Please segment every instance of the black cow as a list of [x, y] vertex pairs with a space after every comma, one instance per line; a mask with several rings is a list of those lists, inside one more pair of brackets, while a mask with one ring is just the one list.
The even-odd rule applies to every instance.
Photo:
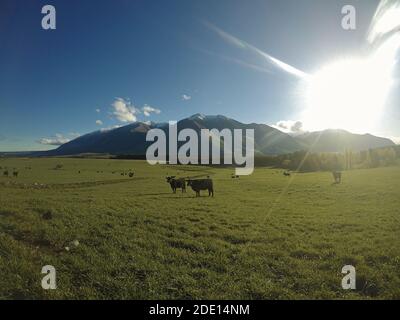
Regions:
[[286, 170], [283, 174], [285, 175], [283, 176], [291, 176], [291, 173], [287, 171]]
[[208, 190], [210, 196], [214, 197], [214, 194], [213, 183], [212, 179], [199, 179], [197, 180], [188, 180], [188, 186], [191, 186], [192, 190], [196, 192], [196, 197], [199, 197], [200, 195], [200, 191], [203, 190]]
[[184, 178], [175, 179], [175, 176], [171, 176], [173, 177], [167, 177], [166, 179], [168, 184], [169, 183], [171, 187], [171, 189], [173, 190], [173, 194], [174, 192], [175, 194], [177, 189], [182, 189], [182, 193], [185, 193], [186, 191], [186, 183]]

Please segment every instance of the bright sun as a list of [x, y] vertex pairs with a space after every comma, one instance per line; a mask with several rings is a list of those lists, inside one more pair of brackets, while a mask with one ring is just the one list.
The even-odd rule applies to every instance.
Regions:
[[308, 84], [307, 97], [306, 96], [308, 108], [304, 117], [307, 122], [306, 126], [316, 130], [327, 128], [339, 128], [353, 131], [366, 130], [370, 129], [373, 124], [381, 114], [384, 101], [391, 81], [385, 75], [376, 72], [369, 62], [364, 60], [349, 60], [347, 61], [341, 61], [325, 67], [316, 73], [310, 80]]
[[381, 46], [370, 56], [366, 58], [342, 60], [321, 68], [317, 73], [309, 77], [307, 82], [306, 97], [307, 107], [302, 117], [306, 128], [310, 130], [320, 130], [328, 128], [335, 129], [339, 128], [355, 132], [364, 133], [373, 130], [383, 112], [386, 99], [392, 83], [392, 72], [395, 61], [395, 54], [400, 40], [397, 36]]

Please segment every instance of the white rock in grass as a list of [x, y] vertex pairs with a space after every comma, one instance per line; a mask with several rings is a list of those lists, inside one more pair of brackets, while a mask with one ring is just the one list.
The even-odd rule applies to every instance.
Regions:
[[76, 247], [80, 245], [78, 244], [80, 244], [78, 240], [75, 240], [71, 243]]
[[65, 247], [65, 249], [66, 251], [70, 251], [70, 248], [69, 247]]

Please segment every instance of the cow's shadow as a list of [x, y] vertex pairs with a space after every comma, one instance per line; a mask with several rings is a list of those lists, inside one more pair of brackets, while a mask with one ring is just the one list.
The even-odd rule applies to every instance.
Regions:
[[167, 195], [171, 195], [171, 193], [165, 192], [163, 193], [146, 193], [138, 194], [138, 196], [158, 196]]
[[188, 193], [184, 193], [178, 192], [176, 194], [168, 192], [165, 192], [161, 193], [144, 193], [136, 195], [138, 196], [162, 196], [163, 198], [174, 199], [184, 199], [203, 198], [214, 198], [211, 196], [205, 195], [201, 195], [197, 197], [194, 195]]

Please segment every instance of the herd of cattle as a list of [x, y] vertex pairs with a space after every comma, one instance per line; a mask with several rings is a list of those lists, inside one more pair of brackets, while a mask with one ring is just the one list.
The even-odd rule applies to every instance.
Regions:
[[[182, 193], [186, 193], [186, 185], [191, 187], [196, 193], [196, 197], [200, 197], [200, 190], [208, 190], [209, 196], [214, 196], [213, 180], [208, 177], [207, 179], [195, 179], [186, 178], [188, 179], [182, 178], [176, 178], [176, 176], [170, 176], [165, 179], [170, 185], [173, 192], [175, 194], [177, 189], [181, 189]], [[334, 184], [340, 184], [341, 182], [342, 173], [338, 171], [331, 171], [334, 179]], [[284, 176], [291, 176], [291, 174], [288, 170], [283, 173]], [[231, 178], [233, 179], [237, 179], [240, 177], [237, 175], [232, 175]]]
[[[207, 179], [177, 178], [174, 176], [167, 176], [166, 179], [167, 183], [170, 184], [173, 193], [176, 193], [177, 189], [181, 189], [182, 193], [186, 193], [186, 186], [191, 187], [196, 194], [196, 198], [200, 196], [200, 191], [204, 190], [208, 191], [209, 196], [214, 196], [214, 190], [213, 181], [209, 176]], [[3, 174], [4, 177], [8, 177], [12, 175], [13, 177], [18, 178], [19, 172], [14, 168], [11, 173], [8, 168], [4, 168]], [[334, 184], [341, 184], [342, 173], [339, 171], [332, 171], [333, 178], [334, 180]], [[134, 177], [134, 173], [131, 169], [129, 172], [122, 172], [121, 175], [124, 176]], [[285, 176], [291, 176], [290, 171], [284, 171], [283, 174]], [[239, 179], [239, 176], [232, 174], [231, 177], [233, 179]], [[112, 174], [116, 174], [117, 172], [113, 170]], [[97, 171], [97, 173], [103, 173], [103, 171]], [[79, 175], [82, 171], [78, 171]], [[1, 166], [0, 170], [3, 170]], [[30, 167], [25, 169], [31, 169]]]
[[[334, 180], [334, 184], [340, 184], [341, 182], [342, 176], [342, 172], [338, 171], [332, 171], [332, 175]], [[291, 177], [289, 176], [291, 176], [291, 172], [289, 171], [284, 171], [283, 174], [285, 176]]]
[[[135, 177], [134, 176], [134, 172], [131, 170], [128, 171], [130, 172], [121, 172], [120, 175], [123, 176], [129, 176], [131, 178]], [[117, 174], [117, 172], [115, 171], [113, 171], [112, 174]], [[97, 173], [103, 173], [103, 171], [99, 172]]]
[[[340, 184], [342, 179], [342, 172], [338, 171], [332, 171], [332, 175], [334, 180], [334, 183], [332, 184]], [[289, 171], [284, 171], [283, 174], [285, 176], [291, 177], [289, 176], [291, 176], [291, 172]]]
[[[14, 168], [12, 172], [12, 174], [6, 167], [3, 172], [3, 176], [7, 177], [12, 175], [14, 177], [18, 177], [19, 173], [19, 171], [18, 171]], [[0, 171], [2, 168], [3, 167], [0, 167]]]
[[195, 191], [197, 197], [201, 196], [200, 195], [200, 191], [203, 190], [208, 190], [209, 196], [214, 196], [213, 180], [209, 178], [205, 179], [193, 179], [177, 178], [174, 176], [166, 177], [167, 183], [169, 183], [174, 194], [175, 193], [177, 189], [181, 189], [182, 193], [186, 193], [186, 185], [191, 187], [193, 191]]

